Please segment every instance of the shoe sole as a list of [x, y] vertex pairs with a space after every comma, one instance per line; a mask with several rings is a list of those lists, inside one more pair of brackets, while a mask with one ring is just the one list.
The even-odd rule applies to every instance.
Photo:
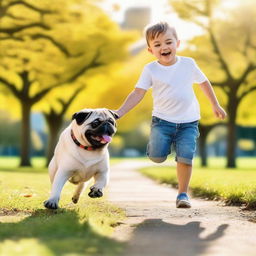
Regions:
[[176, 207], [179, 208], [191, 208], [191, 204], [187, 201], [183, 200], [179, 200], [181, 201], [177, 202]]

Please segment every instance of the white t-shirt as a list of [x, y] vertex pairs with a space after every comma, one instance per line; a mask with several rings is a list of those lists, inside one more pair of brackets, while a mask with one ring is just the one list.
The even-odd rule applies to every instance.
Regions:
[[200, 109], [199, 104], [193, 90], [193, 83], [201, 83], [207, 80], [207, 78], [199, 68], [196, 63], [192, 58], [177, 56], [177, 60], [175, 64], [168, 66], [162, 65], [156, 61], [149, 63], [145, 66], [137, 83], [135, 88], [141, 88], [147, 90], [152, 87], [153, 103], [153, 110], [152, 115], [173, 123], [181, 123], [192, 122], [200, 119]]

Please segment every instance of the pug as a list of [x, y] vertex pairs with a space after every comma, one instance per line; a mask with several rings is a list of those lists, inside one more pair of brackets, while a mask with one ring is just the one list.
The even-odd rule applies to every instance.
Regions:
[[111, 141], [113, 136], [116, 132], [116, 119], [118, 119], [118, 115], [114, 112], [104, 108], [99, 109], [84, 109], [74, 114], [70, 124], [61, 134], [55, 149], [54, 155], [49, 165], [49, 172], [50, 180], [52, 185], [50, 197], [47, 201], [44, 202], [44, 206], [49, 209], [57, 209], [60, 196], [63, 186], [68, 180], [77, 186], [72, 198], [73, 203], [77, 203], [82, 192], [85, 188], [85, 185], [93, 176], [94, 180], [94, 185], [90, 187], [90, 191], [88, 195], [93, 198], [102, 197], [103, 195], [103, 189], [107, 184], [109, 177], [109, 158], [108, 145]]

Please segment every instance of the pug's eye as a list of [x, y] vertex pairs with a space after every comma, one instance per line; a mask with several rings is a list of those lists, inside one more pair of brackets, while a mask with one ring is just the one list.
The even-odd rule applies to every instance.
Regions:
[[91, 123], [92, 128], [96, 128], [97, 127], [101, 124], [100, 120], [97, 119], [95, 120]]
[[113, 125], [115, 124], [113, 120], [111, 119], [109, 119], [108, 122], [109, 123]]

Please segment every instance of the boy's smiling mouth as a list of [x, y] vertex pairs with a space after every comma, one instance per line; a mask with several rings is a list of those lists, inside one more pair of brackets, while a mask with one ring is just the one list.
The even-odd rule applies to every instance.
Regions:
[[171, 52], [164, 52], [166, 53], [161, 53], [162, 56], [167, 56], [171, 54]]

